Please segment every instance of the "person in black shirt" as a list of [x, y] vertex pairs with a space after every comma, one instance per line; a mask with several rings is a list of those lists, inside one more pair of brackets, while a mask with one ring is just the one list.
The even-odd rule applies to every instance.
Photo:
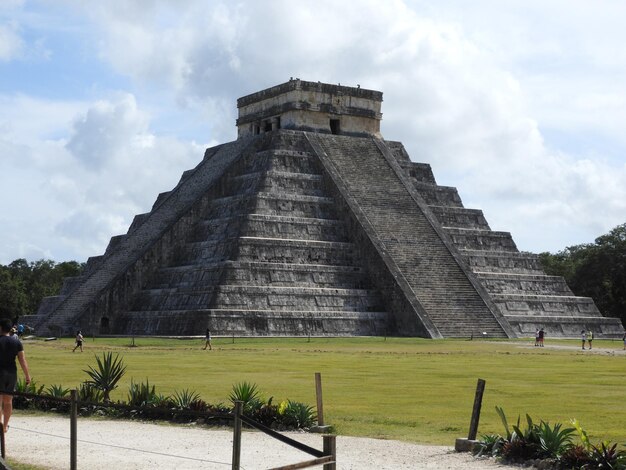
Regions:
[[6, 394], [2, 394], [2, 391], [14, 391], [17, 380], [17, 369], [15, 361], [16, 356], [24, 373], [26, 383], [29, 384], [31, 379], [22, 344], [17, 336], [10, 336], [12, 325], [10, 319], [0, 319], [0, 399], [1, 407], [0, 414], [3, 419], [2, 423], [5, 434], [8, 430], [8, 425], [12, 412], [12, 395]]

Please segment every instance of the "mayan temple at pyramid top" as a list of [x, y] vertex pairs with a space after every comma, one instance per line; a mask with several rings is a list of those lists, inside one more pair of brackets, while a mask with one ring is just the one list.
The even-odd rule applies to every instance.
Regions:
[[208, 327], [214, 335], [243, 335], [326, 336], [371, 335], [421, 336], [431, 338], [485, 336], [492, 337], [529, 336], [542, 327], [549, 336], [576, 337], [582, 329], [594, 331], [598, 338], [621, 336], [623, 329], [619, 319], [603, 317], [591, 299], [574, 295], [561, 277], [545, 275], [536, 255], [518, 251], [510, 233], [492, 230], [481, 210], [464, 207], [456, 188], [438, 185], [429, 164], [413, 162], [401, 143], [383, 140], [380, 131], [382, 92], [296, 79], [238, 99], [237, 140], [207, 149], [197, 167], [184, 172], [175, 188], [157, 196], [150, 211], [136, 216], [125, 234], [114, 236], [103, 254], [91, 257], [80, 277], [66, 279], [59, 295], [44, 299], [37, 313], [21, 320], [42, 335], [67, 335], [80, 328], [84, 334], [155, 335], [202, 335]]
[[381, 137], [380, 130], [382, 92], [360, 88], [304, 81], [299, 79], [292, 79], [287, 82], [237, 99], [239, 115], [237, 120], [238, 138], [284, 129], [353, 136], [368, 136]]

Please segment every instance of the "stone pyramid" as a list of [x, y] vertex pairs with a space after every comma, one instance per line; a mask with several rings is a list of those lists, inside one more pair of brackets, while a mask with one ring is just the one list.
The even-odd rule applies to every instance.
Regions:
[[37, 314], [23, 320], [34, 326], [39, 334], [64, 335], [81, 328], [87, 334], [151, 335], [201, 335], [208, 326], [214, 335], [395, 335], [437, 338], [478, 336], [509, 337], [532, 335], [537, 328], [544, 328], [549, 336], [576, 336], [581, 329], [592, 330], [599, 336], [616, 336], [623, 331], [620, 320], [602, 317], [591, 299], [574, 296], [562, 278], [544, 275], [536, 255], [519, 252], [509, 233], [492, 231], [480, 210], [464, 208], [456, 189], [437, 185], [429, 164], [412, 162], [401, 143], [383, 140], [380, 131], [382, 92], [296, 79], [239, 99], [238, 140], [208, 149], [198, 167], [185, 172], [174, 190], [159, 195], [149, 213], [137, 215], [126, 234], [113, 237], [104, 255], [90, 258], [81, 277], [66, 279], [59, 296], [44, 299]]

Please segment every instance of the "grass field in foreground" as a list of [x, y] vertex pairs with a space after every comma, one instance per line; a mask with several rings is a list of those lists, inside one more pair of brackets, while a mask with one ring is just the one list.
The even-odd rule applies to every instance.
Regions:
[[86, 339], [84, 353], [72, 353], [73, 342], [69, 339], [46, 342], [26, 339], [25, 347], [33, 378], [39, 384], [74, 387], [88, 378], [83, 370], [95, 363], [94, 355], [106, 351], [120, 352], [128, 370], [111, 398], [125, 400], [131, 379], [138, 383], [148, 378], [160, 393], [167, 394], [184, 389], [196, 390], [208, 403], [226, 402], [233, 383], [248, 381], [256, 383], [267, 398], [273, 395], [275, 403], [287, 398], [315, 405], [314, 372], [322, 373], [325, 419], [341, 434], [396, 439], [421, 443], [452, 444], [455, 438], [467, 435], [477, 378], [486, 379], [486, 385], [479, 434], [504, 431], [494, 408], [497, 404], [504, 407], [510, 422], [528, 413], [536, 420], [568, 423], [570, 418], [578, 418], [593, 440], [608, 439], [624, 444], [626, 440], [626, 359], [620, 342], [596, 340], [594, 354], [578, 350], [579, 342], [552, 339], [547, 348], [533, 348], [529, 341], [506, 341], [429, 340], [410, 338], [357, 338], [237, 339], [233, 344], [230, 338], [214, 338], [213, 351], [202, 351], [203, 340], [137, 338], [135, 347], [130, 347], [130, 339]]

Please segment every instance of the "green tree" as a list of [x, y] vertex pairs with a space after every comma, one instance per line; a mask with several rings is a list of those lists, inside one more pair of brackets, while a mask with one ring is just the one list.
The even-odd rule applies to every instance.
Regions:
[[541, 253], [540, 257], [543, 267], [547, 274], [563, 276], [572, 290], [577, 295], [591, 297], [603, 315], [620, 318], [626, 325], [626, 223], [613, 228], [609, 233], [597, 238], [593, 244], [586, 244], [569, 247], [555, 254]]
[[6, 266], [0, 265], [0, 313], [4, 316], [14, 320], [20, 316], [36, 313], [41, 300], [47, 296], [58, 295], [64, 278], [79, 275], [84, 266], [76, 261], [57, 263], [51, 260], [41, 260], [29, 263], [26, 259], [21, 258], [15, 260]]

